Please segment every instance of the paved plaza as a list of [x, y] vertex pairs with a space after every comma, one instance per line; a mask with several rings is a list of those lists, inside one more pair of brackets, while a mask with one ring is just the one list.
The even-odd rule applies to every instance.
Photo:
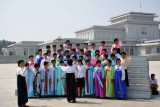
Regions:
[[[28, 105], [32, 107], [72, 107], [81, 107], [79, 106], [87, 107], [91, 106], [92, 107], [130, 107], [154, 107], [152, 106], [158, 107], [160, 103], [160, 95], [156, 96], [152, 96], [152, 98], [150, 99], [132, 99], [124, 100], [106, 99], [87, 98], [77, 98], [77, 103], [73, 104], [74, 103], [68, 103], [66, 99], [67, 98], [47, 98], [33, 99], [29, 99]], [[17, 107], [17, 96], [15, 96], [15, 90], [17, 86], [16, 81], [16, 74], [17, 64], [0, 64], [0, 107]], [[155, 73], [157, 78], [159, 82], [160, 80], [160, 61], [150, 61], [149, 63], [150, 69], [149, 73]]]

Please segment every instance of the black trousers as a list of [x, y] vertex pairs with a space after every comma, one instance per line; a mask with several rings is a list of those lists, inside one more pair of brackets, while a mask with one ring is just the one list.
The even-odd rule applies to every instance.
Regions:
[[129, 86], [128, 73], [126, 68], [125, 71], [125, 76], [126, 86], [129, 87]]
[[25, 86], [27, 86], [26, 83], [25, 77], [24, 77], [20, 75], [18, 75], [17, 78], [17, 82], [18, 96], [18, 106], [21, 106], [27, 103], [28, 101], [27, 87]]
[[67, 90], [67, 100], [68, 102], [72, 101], [76, 101], [76, 87], [75, 74], [73, 73], [67, 73], [66, 76]]

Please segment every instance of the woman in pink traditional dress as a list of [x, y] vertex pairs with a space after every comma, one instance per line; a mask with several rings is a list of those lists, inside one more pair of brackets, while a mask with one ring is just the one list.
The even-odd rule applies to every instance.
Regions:
[[99, 47], [100, 55], [100, 57], [103, 53], [102, 52], [103, 49], [106, 49], [106, 55], [109, 51], [107, 47], [106, 45], [105, 47], [105, 41], [101, 41], [101, 46]]
[[111, 48], [111, 53], [113, 53], [113, 49], [116, 48], [117, 49], [117, 53], [121, 54], [120, 53], [120, 47], [124, 46], [123, 45], [123, 44], [120, 40], [120, 39], [115, 38], [114, 41], [114, 43]]

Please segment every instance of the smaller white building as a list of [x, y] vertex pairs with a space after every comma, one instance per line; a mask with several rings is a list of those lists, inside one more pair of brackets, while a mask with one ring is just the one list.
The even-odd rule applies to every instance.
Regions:
[[23, 41], [16, 43], [8, 46], [7, 48], [3, 48], [2, 50], [3, 54], [3, 56], [23, 56], [36, 55], [37, 50], [41, 47], [38, 46], [38, 44], [43, 43], [43, 41]]

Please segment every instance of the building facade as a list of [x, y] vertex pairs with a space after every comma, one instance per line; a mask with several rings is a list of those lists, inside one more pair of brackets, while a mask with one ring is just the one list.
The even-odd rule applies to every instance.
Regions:
[[9, 46], [9, 47], [2, 50], [5, 56], [10, 55], [9, 53], [12, 52], [16, 55], [27, 55], [33, 54], [34, 56], [38, 48], [42, 48], [44, 51], [47, 44], [48, 45], [52, 46], [53, 44], [57, 45], [58, 48], [60, 44], [64, 44], [66, 40], [70, 40], [73, 45], [73, 49], [74, 48], [76, 43], [80, 43], [82, 48], [83, 47], [83, 43], [89, 43], [90, 46], [92, 42], [93, 44], [95, 42], [97, 50], [100, 45], [100, 43], [102, 40], [106, 42], [106, 44], [110, 51], [111, 47], [114, 42], [113, 43], [114, 38], [119, 38], [124, 44], [124, 45], [121, 49], [121, 51], [125, 51], [134, 56], [145, 56], [149, 55], [160, 54], [160, 31], [159, 27], [160, 21], [155, 21], [155, 18], [158, 17], [155, 13], [132, 12], [130, 12], [110, 18], [111, 25], [105, 25], [107, 26], [94, 25], [90, 27], [79, 30], [75, 32], [76, 36], [76, 38], [63, 38], [59, 37], [56, 39], [49, 41], [43, 42], [27, 41], [23, 41], [19, 43]]

